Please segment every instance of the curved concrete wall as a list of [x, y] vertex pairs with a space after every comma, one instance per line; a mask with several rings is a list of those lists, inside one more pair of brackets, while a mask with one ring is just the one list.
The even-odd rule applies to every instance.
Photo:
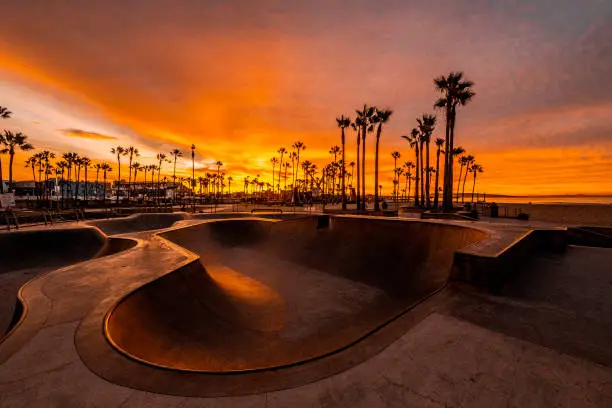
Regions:
[[161, 236], [200, 255], [201, 262], [195, 261], [136, 290], [121, 301], [107, 316], [105, 334], [113, 345], [126, 354], [147, 363], [174, 369], [210, 372], [249, 371], [291, 365], [328, 355], [357, 341], [388, 322], [443, 286], [450, 274], [455, 251], [488, 235], [484, 232], [468, 228], [424, 222], [315, 216], [287, 221], [239, 220], [221, 220], [163, 232]]
[[176, 222], [188, 218], [187, 213], [139, 213], [123, 218], [95, 221], [89, 222], [89, 224], [98, 227], [107, 235], [114, 235], [133, 232], [166, 228], [170, 227]]

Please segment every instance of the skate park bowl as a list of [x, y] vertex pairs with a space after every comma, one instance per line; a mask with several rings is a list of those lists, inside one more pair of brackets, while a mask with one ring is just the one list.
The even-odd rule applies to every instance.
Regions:
[[471, 227], [423, 221], [368, 219], [356, 217], [309, 216], [281, 221], [257, 218], [216, 220], [161, 232], [158, 236], [197, 254], [199, 258], [133, 291], [120, 300], [106, 315], [104, 329], [105, 337], [115, 349], [132, 359], [148, 365], [181, 371], [223, 374], [253, 372], [292, 366], [320, 359], [351, 347], [384, 327], [445, 286], [450, 276], [456, 251], [487, 238], [489, 233]]
[[0, 233], [0, 246], [4, 254], [0, 262], [0, 332], [0, 338], [14, 327], [21, 318], [24, 310], [18, 294], [21, 287], [29, 281], [46, 272], [91, 259], [106, 256], [129, 249], [138, 243], [134, 240], [108, 237], [99, 230], [91, 227], [77, 227], [73, 228], [20, 231]]

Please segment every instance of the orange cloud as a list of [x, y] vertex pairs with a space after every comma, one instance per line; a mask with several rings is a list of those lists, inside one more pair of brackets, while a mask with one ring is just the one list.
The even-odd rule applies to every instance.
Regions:
[[62, 129], [61, 132], [66, 136], [71, 137], [88, 139], [97, 140], [117, 140], [117, 137], [102, 134], [96, 132], [86, 131], [79, 129]]

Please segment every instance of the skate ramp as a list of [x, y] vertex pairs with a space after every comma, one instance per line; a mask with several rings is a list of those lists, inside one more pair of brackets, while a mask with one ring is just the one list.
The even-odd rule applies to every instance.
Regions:
[[167, 228], [172, 226], [175, 222], [189, 218], [187, 213], [138, 213], [127, 217], [89, 222], [89, 225], [95, 226], [103, 231], [106, 235], [114, 235], [151, 230]]
[[279, 221], [249, 219], [216, 221], [164, 232], [161, 236], [198, 254], [201, 258], [131, 293], [109, 312], [105, 324], [105, 336], [116, 348], [130, 357], [153, 365], [180, 370], [222, 373], [262, 370], [294, 365], [321, 358], [348, 347], [402, 314], [420, 301], [443, 287], [450, 274], [455, 251], [469, 244], [487, 237], [487, 233], [474, 229], [436, 223], [342, 217], [315, 216], [293, 220]]

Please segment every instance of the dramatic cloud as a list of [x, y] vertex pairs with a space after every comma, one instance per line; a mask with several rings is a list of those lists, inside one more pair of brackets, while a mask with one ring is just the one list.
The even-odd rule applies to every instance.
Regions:
[[110, 136], [94, 132], [90, 132], [79, 129], [62, 129], [61, 132], [65, 135], [70, 137], [81, 138], [96, 140], [116, 140], [117, 138], [113, 136]]
[[[306, 158], [322, 166], [329, 157], [329, 147], [340, 142], [335, 116], [349, 114], [365, 102], [395, 110], [383, 136], [381, 150], [382, 179], [389, 189], [393, 164], [389, 153], [397, 149], [406, 158], [414, 156], [399, 136], [410, 131], [418, 115], [431, 112], [435, 94], [432, 77], [460, 69], [475, 82], [476, 99], [461, 110], [457, 123], [457, 142], [472, 152], [486, 169], [479, 184], [492, 192], [537, 191], [543, 186], [563, 192], [563, 185], [532, 174], [549, 174], [542, 157], [568, 153], [560, 172], [568, 179], [579, 172], [585, 177], [599, 176], [599, 181], [586, 183], [593, 192], [605, 190], [612, 175], [610, 132], [612, 128], [612, 82], [605, 80], [612, 70], [612, 3], [600, 0], [564, 1], [429, 1], [384, 0], [374, 7], [367, 1], [208, 1], [132, 0], [123, 2], [120, 8], [106, 1], [70, 1], [23, 0], [2, 6], [4, 15], [10, 16], [0, 27], [0, 103], [16, 112], [10, 126], [22, 126], [36, 143], [56, 149], [82, 150], [102, 160], [113, 160], [108, 149], [117, 143], [141, 146], [143, 162], [153, 162], [156, 152], [197, 145], [197, 160], [203, 165], [222, 159], [225, 171], [239, 178], [247, 174], [271, 176], [270, 159], [280, 146], [289, 147], [296, 139], [307, 143]], [[354, 134], [348, 133], [347, 160], [354, 160]], [[367, 142], [367, 159], [373, 162], [373, 140]], [[579, 157], [592, 156], [586, 172]], [[89, 129], [70, 135], [57, 129]], [[185, 173], [190, 163], [185, 159], [177, 164]], [[442, 119], [435, 137], [443, 134]]]

